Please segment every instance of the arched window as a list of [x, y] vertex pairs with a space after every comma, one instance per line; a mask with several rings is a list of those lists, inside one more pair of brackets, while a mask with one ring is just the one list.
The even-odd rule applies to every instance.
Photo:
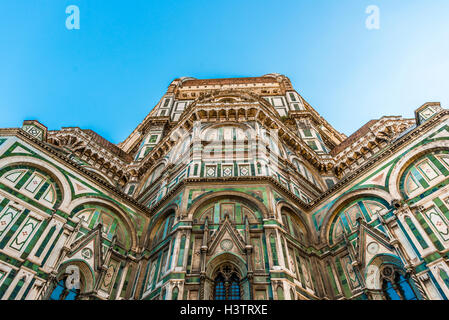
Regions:
[[241, 300], [240, 285], [240, 278], [239, 274], [235, 268], [232, 265], [226, 264], [219, 269], [214, 280], [214, 300]]
[[172, 300], [178, 300], [179, 290], [179, 289], [177, 286], [173, 288], [172, 293]]
[[295, 300], [295, 294], [293, 290], [294, 289], [290, 289], [290, 298], [291, 300]]
[[257, 162], [257, 171], [258, 175], [261, 175], [262, 173], [262, 166], [260, 162]]
[[[222, 125], [209, 127], [203, 130], [200, 135], [204, 145], [203, 155], [203, 159], [213, 158], [213, 156], [217, 152], [225, 152], [224, 149], [221, 149], [221, 144], [225, 141], [232, 142], [226, 147], [226, 160], [232, 162], [241, 159], [239, 155], [242, 149], [247, 151], [251, 149], [249, 144], [252, 139], [253, 133], [253, 129], [248, 127], [244, 128], [230, 124], [228, 125]], [[225, 117], [226, 112], [222, 109], [218, 114], [211, 110], [210, 116], [214, 117], [216, 116], [221, 117]], [[242, 155], [243, 159], [248, 160], [249, 154], [248, 152], [243, 152]], [[217, 144], [220, 145], [217, 150]]]
[[307, 167], [296, 159], [293, 159], [293, 163], [299, 173], [308, 180], [321, 189], [321, 187], [319, 183], [317, 181], [315, 177]]
[[277, 292], [277, 296], [278, 300], [285, 300], [284, 293], [284, 291], [282, 287], [280, 286], [278, 286], [276, 292]]
[[410, 282], [409, 276], [404, 274], [390, 265], [386, 265], [388, 266], [383, 267], [381, 271], [382, 289], [385, 300], [418, 300], [417, 296]]
[[230, 282], [230, 286], [228, 294], [228, 300], [240, 300], [240, 280], [235, 273], [231, 277]]
[[148, 178], [145, 183], [140, 192], [143, 192], [146, 188], [160, 177], [164, 170], [165, 166], [165, 164], [162, 164], [158, 165], [148, 177]]
[[272, 253], [273, 265], [277, 266], [278, 265], [279, 265], [278, 259], [276, 245], [276, 241], [275, 236], [276, 235], [272, 234], [270, 236], [270, 244]]
[[214, 294], [215, 300], [226, 300], [226, 299], [225, 278], [220, 274], [215, 278], [215, 287]]
[[334, 180], [330, 179], [325, 179], [326, 184], [328, 188], [328, 189], [332, 188], [335, 184]]
[[180, 248], [179, 253], [177, 265], [179, 267], [183, 266], [184, 259], [184, 255], [186, 242], [186, 236], [182, 234]]

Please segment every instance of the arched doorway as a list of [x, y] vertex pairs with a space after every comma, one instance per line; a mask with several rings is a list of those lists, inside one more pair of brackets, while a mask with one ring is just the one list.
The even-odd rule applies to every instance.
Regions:
[[215, 273], [214, 282], [214, 300], [241, 300], [241, 276], [238, 270], [233, 265], [225, 263], [221, 265]]

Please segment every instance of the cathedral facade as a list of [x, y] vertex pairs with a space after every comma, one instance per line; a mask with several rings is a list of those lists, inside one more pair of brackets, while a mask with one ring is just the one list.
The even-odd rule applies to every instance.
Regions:
[[334, 129], [294, 88], [287, 77], [276, 73], [259, 77], [203, 80], [182, 77], [173, 81], [160, 101], [124, 142], [115, 145], [90, 130], [73, 127], [52, 131], [36, 120], [24, 121], [21, 128], [0, 129], [0, 299], [7, 300], [316, 300], [366, 299], [389, 300], [446, 300], [449, 296], [449, 112], [437, 103], [427, 103], [415, 110], [414, 120], [391, 115], [370, 121], [348, 137]]

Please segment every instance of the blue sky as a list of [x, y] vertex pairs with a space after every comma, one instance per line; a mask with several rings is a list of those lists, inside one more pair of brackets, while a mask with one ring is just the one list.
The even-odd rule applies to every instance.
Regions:
[[[157, 103], [173, 79], [183, 76], [206, 78], [257, 76], [269, 73], [280, 73], [288, 76], [299, 93], [338, 130], [349, 135], [371, 119], [387, 115], [413, 116], [413, 111], [427, 101], [440, 101], [445, 108], [449, 103], [449, 1], [445, 0], [350, 0], [300, 0], [266, 1], [245, 0], [209, 1], [97, 0], [0, 0], [0, 127], [20, 127], [24, 119], [37, 119], [51, 129], [74, 126], [94, 130], [114, 143], [122, 142]], [[365, 27], [366, 7], [376, 4], [380, 10], [380, 30], [369, 30]], [[80, 30], [67, 30], [65, 8], [76, 4], [80, 10]]]

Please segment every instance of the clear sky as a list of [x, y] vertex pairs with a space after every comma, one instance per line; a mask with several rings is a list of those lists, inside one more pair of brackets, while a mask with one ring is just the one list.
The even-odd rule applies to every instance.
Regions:
[[[93, 130], [115, 143], [123, 141], [157, 103], [173, 79], [183, 76], [210, 78], [258, 76], [270, 73], [281, 73], [289, 77], [297, 91], [338, 130], [349, 135], [368, 121], [386, 115], [413, 116], [413, 111], [427, 101], [440, 101], [446, 109], [449, 104], [449, 0], [287, 0], [269, 1], [242, 0], [210, 1], [152, 0], [0, 0], [0, 127], [20, 127], [24, 119], [38, 119], [51, 130], [74, 126]], [[369, 15], [365, 12], [368, 5], [376, 5], [380, 10], [380, 30], [368, 30], [364, 24]], [[66, 8], [76, 4], [80, 10], [80, 30], [66, 29]]]

